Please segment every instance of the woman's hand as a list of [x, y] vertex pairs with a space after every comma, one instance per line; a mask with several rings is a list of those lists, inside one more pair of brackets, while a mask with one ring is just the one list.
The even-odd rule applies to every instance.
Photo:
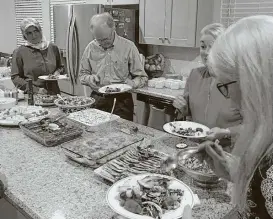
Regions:
[[178, 96], [177, 96], [175, 100], [173, 102], [173, 106], [177, 109], [181, 111], [187, 106], [187, 102], [183, 96], [184, 95], [180, 95]]
[[89, 81], [88, 85], [90, 86], [92, 90], [98, 90], [99, 88], [99, 86], [98, 86], [100, 82], [100, 80], [99, 76], [95, 75], [91, 75]]
[[60, 76], [60, 71], [57, 70], [52, 74], [57, 77]]
[[204, 158], [212, 169], [213, 169], [216, 175], [222, 178], [224, 178], [228, 180], [230, 180], [230, 172], [231, 160], [228, 160], [228, 158], [222, 148], [218, 143], [217, 141], [214, 143], [210, 141], [207, 141], [199, 145], [199, 152], [205, 151], [208, 156], [203, 156], [206, 158]]
[[219, 140], [230, 136], [230, 132], [229, 129], [223, 129], [216, 127], [214, 128], [213, 128], [209, 131], [207, 136], [206, 137], [207, 140], [209, 140], [213, 141], [217, 139]]

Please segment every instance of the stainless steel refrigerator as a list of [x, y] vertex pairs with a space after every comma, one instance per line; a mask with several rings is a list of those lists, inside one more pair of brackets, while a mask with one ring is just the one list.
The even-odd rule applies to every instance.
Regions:
[[88, 95], [91, 93], [91, 89], [80, 84], [78, 77], [81, 57], [86, 47], [93, 39], [93, 37], [90, 31], [90, 18], [94, 15], [106, 11], [113, 14], [116, 24], [116, 30], [118, 34], [135, 42], [135, 31], [138, 27], [135, 22], [136, 14], [134, 9], [124, 9], [106, 8], [102, 5], [88, 4], [81, 4], [77, 5], [58, 5], [53, 7], [54, 42], [58, 46], [64, 59], [67, 73], [70, 79], [69, 81], [59, 81], [59, 85], [62, 92], [72, 95]]

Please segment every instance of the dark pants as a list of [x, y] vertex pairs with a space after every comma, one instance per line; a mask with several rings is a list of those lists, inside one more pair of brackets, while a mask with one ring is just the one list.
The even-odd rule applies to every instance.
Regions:
[[60, 94], [60, 90], [58, 84], [58, 82], [56, 81], [46, 81], [45, 84], [45, 88], [47, 91], [49, 95], [53, 95]]
[[131, 93], [113, 94], [109, 95], [105, 95], [93, 91], [91, 95], [91, 97], [95, 99], [96, 101], [94, 105], [94, 108], [107, 112], [111, 112], [114, 100], [115, 97], [116, 99], [116, 103], [115, 108], [113, 113], [119, 116], [124, 119], [131, 121], [133, 121], [134, 104], [133, 103], [132, 95]]

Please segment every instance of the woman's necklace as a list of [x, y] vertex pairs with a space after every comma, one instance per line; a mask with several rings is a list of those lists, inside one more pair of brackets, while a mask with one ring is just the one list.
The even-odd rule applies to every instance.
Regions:
[[212, 89], [214, 85], [215, 81], [214, 77], [213, 79], [212, 77], [209, 85], [209, 89], [207, 99], [207, 104], [205, 110], [205, 121], [208, 122], [207, 120], [208, 118], [207, 119], [208, 115], [208, 110], [210, 102], [211, 92]]

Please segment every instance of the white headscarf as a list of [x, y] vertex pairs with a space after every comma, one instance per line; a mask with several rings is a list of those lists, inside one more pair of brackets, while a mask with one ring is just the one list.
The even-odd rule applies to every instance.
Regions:
[[[36, 19], [31, 18], [27, 18], [23, 20], [21, 24], [21, 31], [23, 35], [24, 36], [28, 27], [32, 26], [36, 27], [42, 34], [42, 30], [41, 27], [39, 23]], [[47, 49], [49, 45], [49, 40], [48, 42], [44, 36], [43, 36], [41, 41], [39, 43], [35, 44], [29, 43], [31, 42], [26, 41], [25, 46], [29, 46], [36, 49], [43, 50]]]

